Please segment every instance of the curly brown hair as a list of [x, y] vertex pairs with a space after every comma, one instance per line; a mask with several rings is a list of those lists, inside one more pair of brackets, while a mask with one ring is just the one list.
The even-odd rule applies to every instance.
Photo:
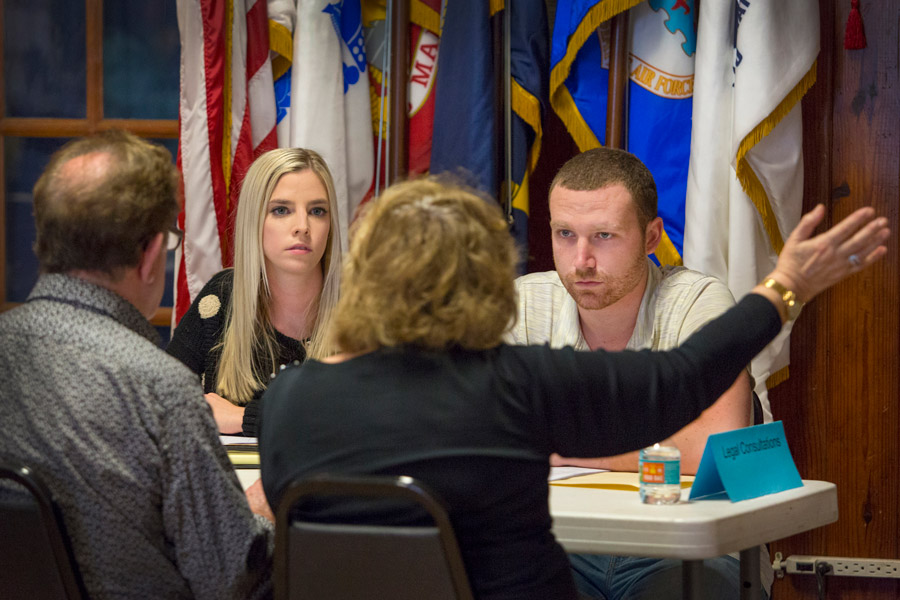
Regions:
[[394, 184], [367, 207], [351, 233], [351, 247], [343, 270], [341, 296], [336, 309], [333, 325], [334, 341], [341, 351], [353, 353], [404, 345], [440, 350], [455, 347], [477, 350], [490, 348], [500, 344], [503, 333], [514, 323], [516, 307], [514, 280], [516, 275], [517, 253], [502, 213], [492, 200], [483, 198], [472, 190], [431, 178]]
[[[120, 270], [137, 264], [142, 250], [155, 235], [173, 226], [178, 212], [178, 172], [167, 149], [124, 131], [107, 131], [93, 136], [71, 141], [55, 153], [34, 187], [34, 211], [37, 235], [34, 248], [43, 272], [60, 273], [75, 270], [94, 271], [115, 277]], [[75, 169], [74, 158], [97, 155], [95, 159], [84, 163], [91, 168]]]

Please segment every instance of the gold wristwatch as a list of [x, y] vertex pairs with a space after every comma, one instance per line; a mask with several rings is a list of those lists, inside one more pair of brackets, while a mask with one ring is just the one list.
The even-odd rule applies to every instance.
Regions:
[[804, 304], [799, 300], [794, 292], [788, 289], [771, 277], [766, 279], [763, 283], [764, 287], [772, 289], [781, 295], [789, 320], [793, 321], [798, 317]]

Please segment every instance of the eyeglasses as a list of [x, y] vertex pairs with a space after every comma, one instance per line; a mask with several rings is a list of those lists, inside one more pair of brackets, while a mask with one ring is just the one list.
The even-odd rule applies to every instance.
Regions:
[[167, 251], [172, 251], [177, 249], [181, 242], [183, 238], [184, 232], [176, 227], [171, 227], [166, 233], [166, 243]]

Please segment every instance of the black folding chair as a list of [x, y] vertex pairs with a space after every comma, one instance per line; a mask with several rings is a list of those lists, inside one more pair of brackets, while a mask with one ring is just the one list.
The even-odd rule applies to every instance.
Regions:
[[31, 469], [22, 464], [0, 463], [0, 484], [4, 488], [0, 493], [0, 566], [0, 598], [26, 598], [30, 600], [80, 600], [86, 597], [69, 545], [62, 519], [48, 489]]
[[[456, 539], [446, 510], [441, 503], [424, 485], [409, 477], [336, 477], [321, 476], [291, 483], [277, 507], [274, 568], [275, 600], [303, 599], [316, 600], [378, 600], [469, 600], [473, 598]], [[319, 522], [303, 518], [303, 504], [324, 498], [366, 502], [407, 501], [411, 508], [422, 507], [433, 520], [433, 526], [412, 526]]]

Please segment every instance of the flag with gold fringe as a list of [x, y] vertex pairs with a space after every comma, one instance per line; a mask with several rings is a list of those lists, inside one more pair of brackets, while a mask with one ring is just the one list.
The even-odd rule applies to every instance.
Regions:
[[[408, 175], [413, 176], [428, 173], [431, 153], [435, 95], [434, 91], [440, 42], [440, 22], [441, 0], [410, 0], [409, 29], [409, 59], [410, 71], [407, 78], [408, 130]], [[390, 26], [387, 22], [386, 0], [362, 0], [362, 14], [368, 64], [373, 135], [382, 140], [379, 149], [376, 140], [376, 150], [381, 156], [380, 181], [386, 181], [390, 104], [391, 100], [384, 71], [388, 69], [387, 58], [390, 41]]]
[[630, 75], [626, 95], [626, 149], [640, 158], [652, 172], [658, 188], [659, 212], [665, 227], [664, 236], [656, 252], [657, 259], [663, 264], [681, 264], [684, 223], [684, 203], [690, 148], [690, 132], [693, 86], [693, 67], [696, 39], [694, 20], [694, 0], [592, 0], [561, 0], [557, 5], [551, 51], [550, 101], [581, 151], [605, 144], [605, 138], [610, 52], [610, 18], [628, 10], [628, 70]]
[[[528, 218], [530, 210], [529, 177], [536, 167], [540, 152], [543, 130], [542, 126], [543, 110], [548, 104], [549, 34], [545, 11], [542, 3], [532, 3], [527, 5], [510, 1], [510, 26], [512, 137], [511, 231], [522, 254], [524, 269], [528, 246]], [[501, 195], [505, 197], [505, 190], [501, 189]]]
[[[817, 0], [739, 0], [735, 2], [703, 2], [699, 18], [691, 160], [687, 193], [685, 245], [685, 265], [725, 280], [737, 299], [743, 296], [773, 268], [785, 239], [797, 223], [802, 209], [803, 177], [801, 98], [814, 82], [819, 48], [819, 21]], [[752, 362], [752, 370], [767, 420], [772, 420], [765, 388], [786, 379], [789, 357], [788, 334], [790, 326]]]

